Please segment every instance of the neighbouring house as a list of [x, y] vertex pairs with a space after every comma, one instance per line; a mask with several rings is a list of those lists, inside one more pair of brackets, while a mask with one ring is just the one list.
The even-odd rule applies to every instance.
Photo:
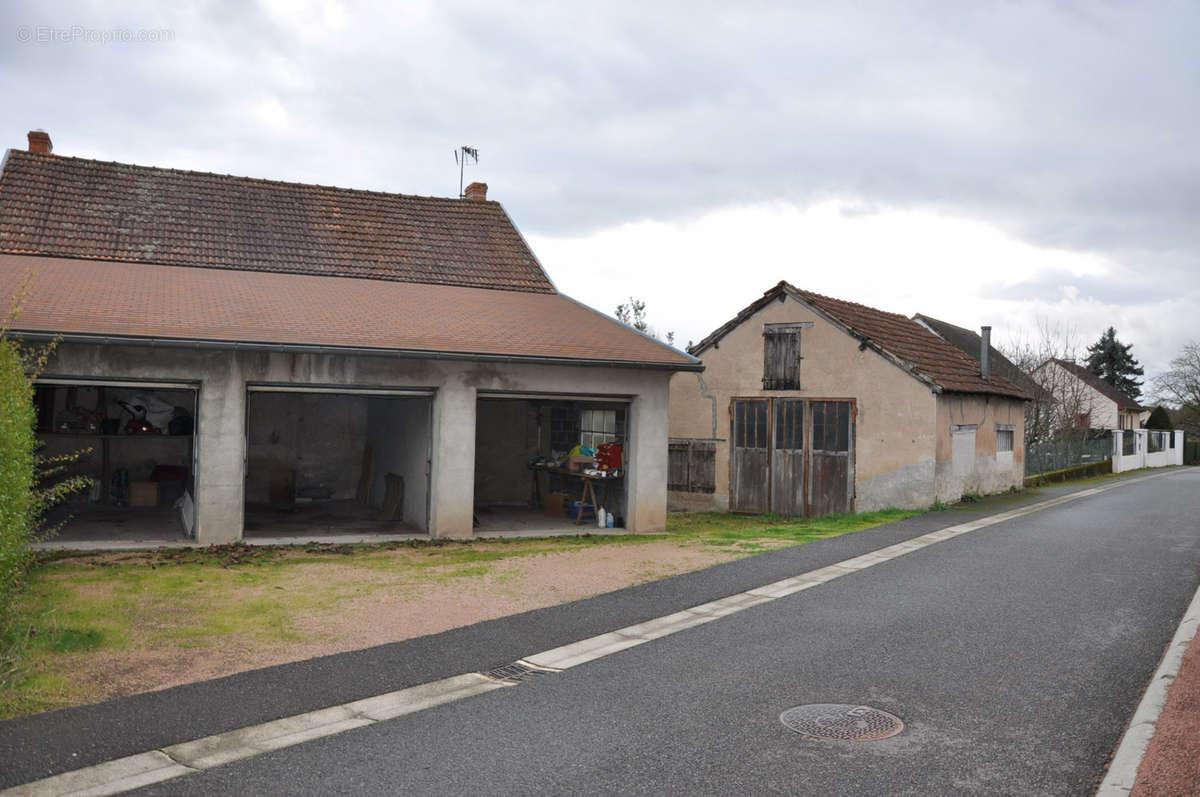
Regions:
[[671, 380], [669, 500], [672, 508], [767, 512], [796, 516], [889, 508], [920, 508], [957, 500], [965, 494], [1003, 491], [1023, 484], [1023, 418], [1027, 394], [909, 317], [815, 294], [782, 281], [690, 350], [704, 362], [704, 373], [678, 373]]
[[553, 466], [577, 444], [619, 443], [606, 450], [620, 477], [598, 480], [595, 491], [621, 526], [636, 532], [661, 531], [666, 517], [668, 383], [673, 372], [702, 370], [696, 359], [649, 338], [558, 292], [500, 203], [486, 199], [487, 185], [475, 183], [458, 199], [413, 196], [104, 162], [53, 154], [48, 134], [34, 130], [27, 150], [8, 150], [0, 174], [0, 297], [25, 293], [13, 330], [30, 341], [61, 340], [37, 385], [38, 431], [49, 452], [91, 448], [80, 465], [98, 481], [91, 495], [76, 504], [68, 534], [86, 538], [158, 539], [181, 524], [201, 543], [320, 534], [415, 533], [443, 537], [568, 526], [569, 499], [582, 495], [583, 478]]
[[1062, 418], [1060, 426], [1079, 429], [1128, 430], [1137, 429], [1149, 415], [1149, 410], [1139, 405], [1137, 401], [1111, 385], [1085, 367], [1069, 360], [1053, 358], [1043, 363], [1031, 373], [1031, 377], [1053, 396]]

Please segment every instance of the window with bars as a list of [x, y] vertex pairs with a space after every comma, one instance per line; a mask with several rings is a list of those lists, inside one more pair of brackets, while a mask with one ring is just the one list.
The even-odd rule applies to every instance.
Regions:
[[800, 390], [801, 342], [801, 324], [766, 324], [763, 331], [764, 349], [764, 366], [762, 384], [764, 390]]
[[812, 420], [812, 446], [814, 450], [829, 452], [847, 452], [849, 447], [850, 412], [851, 408], [850, 402], [824, 401], [814, 401], [809, 404]]
[[775, 399], [775, 418], [774, 422], [775, 438], [775, 449], [780, 450], [786, 450], [799, 451], [803, 449], [804, 424], [804, 401], [799, 399]]
[[734, 431], [734, 445], [739, 448], [760, 448], [764, 449], [768, 447], [768, 401], [735, 401]]
[[996, 449], [998, 453], [1012, 452], [1014, 445], [1014, 428], [1010, 426], [998, 426], [996, 433], [997, 436]]

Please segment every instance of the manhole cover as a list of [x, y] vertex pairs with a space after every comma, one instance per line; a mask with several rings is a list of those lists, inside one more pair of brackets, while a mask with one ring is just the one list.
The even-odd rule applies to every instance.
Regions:
[[780, 716], [781, 722], [788, 728], [808, 738], [816, 740], [854, 741], [872, 741], [887, 738], [897, 734], [903, 729], [903, 722], [894, 715], [871, 707], [840, 704], [812, 704], [799, 706], [786, 710]]

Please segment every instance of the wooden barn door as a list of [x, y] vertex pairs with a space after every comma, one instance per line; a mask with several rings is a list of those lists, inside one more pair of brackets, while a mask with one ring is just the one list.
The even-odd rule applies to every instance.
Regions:
[[759, 514], [768, 512], [770, 462], [769, 417], [769, 399], [735, 399], [732, 403], [730, 472], [731, 476], [730, 493], [731, 511]]
[[811, 423], [810, 435], [809, 506], [808, 516], [813, 517], [850, 511], [854, 469], [852, 403], [844, 401], [813, 401], [809, 403]]
[[805, 515], [805, 492], [804, 431], [805, 425], [804, 400], [777, 398], [773, 400], [773, 440], [771, 464], [771, 489], [770, 498], [771, 512], [780, 515], [798, 517]]

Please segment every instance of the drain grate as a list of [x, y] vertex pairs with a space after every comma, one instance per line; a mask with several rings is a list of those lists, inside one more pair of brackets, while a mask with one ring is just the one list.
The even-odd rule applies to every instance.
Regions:
[[900, 733], [904, 726], [899, 718], [887, 712], [867, 706], [839, 704], [811, 704], [794, 707], [783, 712], [779, 718], [785, 726], [807, 738], [815, 740], [852, 741], [873, 741], [887, 738]]
[[514, 683], [530, 679], [535, 676], [548, 674], [555, 671], [547, 669], [535, 667], [521, 661], [517, 661], [488, 670], [481, 673], [485, 677], [500, 681]]

